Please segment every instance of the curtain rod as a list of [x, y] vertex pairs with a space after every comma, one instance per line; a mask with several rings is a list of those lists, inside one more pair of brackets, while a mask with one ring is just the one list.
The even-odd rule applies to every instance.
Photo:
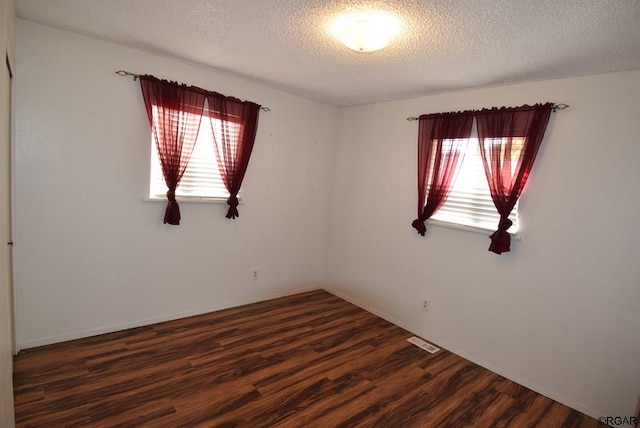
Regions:
[[[141, 76], [138, 74], [132, 73], [124, 70], [120, 70], [115, 72], [117, 74], [124, 77], [129, 76], [133, 77], [134, 82], [135, 81]], [[259, 108], [263, 111], [267, 112], [271, 111], [270, 107], [262, 106]]]
[[[552, 107], [552, 111], [561, 110], [563, 110], [570, 107], [570, 105], [563, 103], [554, 103]], [[406, 121], [415, 121], [419, 120], [419, 117], [409, 116], [411, 117], [407, 117]]]

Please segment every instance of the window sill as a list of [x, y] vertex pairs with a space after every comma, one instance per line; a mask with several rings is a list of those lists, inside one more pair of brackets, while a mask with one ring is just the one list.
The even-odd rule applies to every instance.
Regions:
[[[429, 225], [433, 225], [472, 232], [490, 236], [496, 229], [489, 229], [480, 227], [472, 226], [449, 222], [441, 220], [430, 219], [426, 221]], [[510, 231], [511, 238], [517, 240], [521, 240], [521, 236], [519, 232], [511, 233]]]
[[[187, 197], [183, 196], [181, 197], [176, 197], [177, 203], [192, 203], [215, 204], [226, 204], [227, 200], [227, 197]], [[167, 197], [143, 197], [141, 201], [148, 202], [167, 202]], [[242, 198], [238, 198], [240, 204], [243, 204]]]

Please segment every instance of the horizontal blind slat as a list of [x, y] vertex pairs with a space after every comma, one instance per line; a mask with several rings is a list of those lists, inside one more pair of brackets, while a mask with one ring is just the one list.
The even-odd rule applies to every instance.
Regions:
[[[432, 217], [433, 219], [458, 224], [489, 229], [496, 229], [499, 222], [500, 216], [496, 209], [490, 194], [477, 139], [471, 139], [457, 177], [447, 199], [443, 205]], [[517, 230], [517, 211], [518, 205], [517, 203], [509, 217], [515, 224], [508, 230], [512, 232]], [[433, 168], [434, 156], [431, 160]]]
[[[208, 118], [204, 117], [191, 157], [176, 191], [176, 196], [207, 197], [218, 197], [227, 198], [229, 194], [225, 187], [219, 171], [214, 146], [214, 140]], [[167, 190], [154, 141], [152, 135], [152, 145], [150, 188], [150, 197], [165, 197]], [[219, 119], [213, 119], [214, 129], [218, 142], [228, 128], [233, 138], [237, 137], [239, 130], [239, 125], [234, 123], [223, 128]], [[193, 127], [185, 132], [187, 136], [195, 134]]]

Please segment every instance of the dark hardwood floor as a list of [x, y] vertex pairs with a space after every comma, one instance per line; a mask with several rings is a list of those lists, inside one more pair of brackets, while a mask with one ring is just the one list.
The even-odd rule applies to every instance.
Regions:
[[598, 427], [597, 421], [521, 386], [445, 350], [432, 355], [406, 341], [412, 334], [324, 291], [316, 291], [169, 322], [27, 350], [16, 357], [14, 373], [16, 422], [18, 427], [216, 427], [443, 427]]

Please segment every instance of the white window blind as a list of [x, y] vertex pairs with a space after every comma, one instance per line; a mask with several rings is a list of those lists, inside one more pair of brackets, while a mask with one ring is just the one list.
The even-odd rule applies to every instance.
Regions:
[[[220, 174], [214, 147], [214, 142], [209, 118], [204, 114], [193, 152], [184, 174], [176, 190], [176, 196], [184, 198], [228, 199], [229, 193], [225, 187]], [[151, 163], [150, 186], [150, 198], [165, 198], [168, 189], [164, 180], [156, 146], [152, 135], [151, 142]], [[223, 120], [213, 118], [214, 133], [216, 132], [217, 142], [221, 141], [222, 132], [230, 132], [232, 138], [237, 139], [240, 126], [234, 122], [226, 122], [227, 126], [223, 127]]]
[[[485, 229], [493, 231], [497, 229], [500, 217], [491, 197], [482, 161], [479, 145], [477, 138], [471, 138], [457, 178], [454, 182], [450, 195], [442, 207], [432, 216], [433, 220], [476, 228]], [[515, 160], [512, 164], [512, 170], [515, 169], [520, 150], [524, 140], [519, 138], [512, 139], [514, 146], [512, 153]], [[518, 207], [517, 202], [509, 217], [513, 224], [509, 229], [510, 234], [518, 231], [517, 213]], [[502, 144], [502, 139], [496, 139], [493, 144]], [[447, 146], [447, 139], [443, 143], [444, 151]], [[431, 162], [435, 161], [435, 149], [434, 156]]]

